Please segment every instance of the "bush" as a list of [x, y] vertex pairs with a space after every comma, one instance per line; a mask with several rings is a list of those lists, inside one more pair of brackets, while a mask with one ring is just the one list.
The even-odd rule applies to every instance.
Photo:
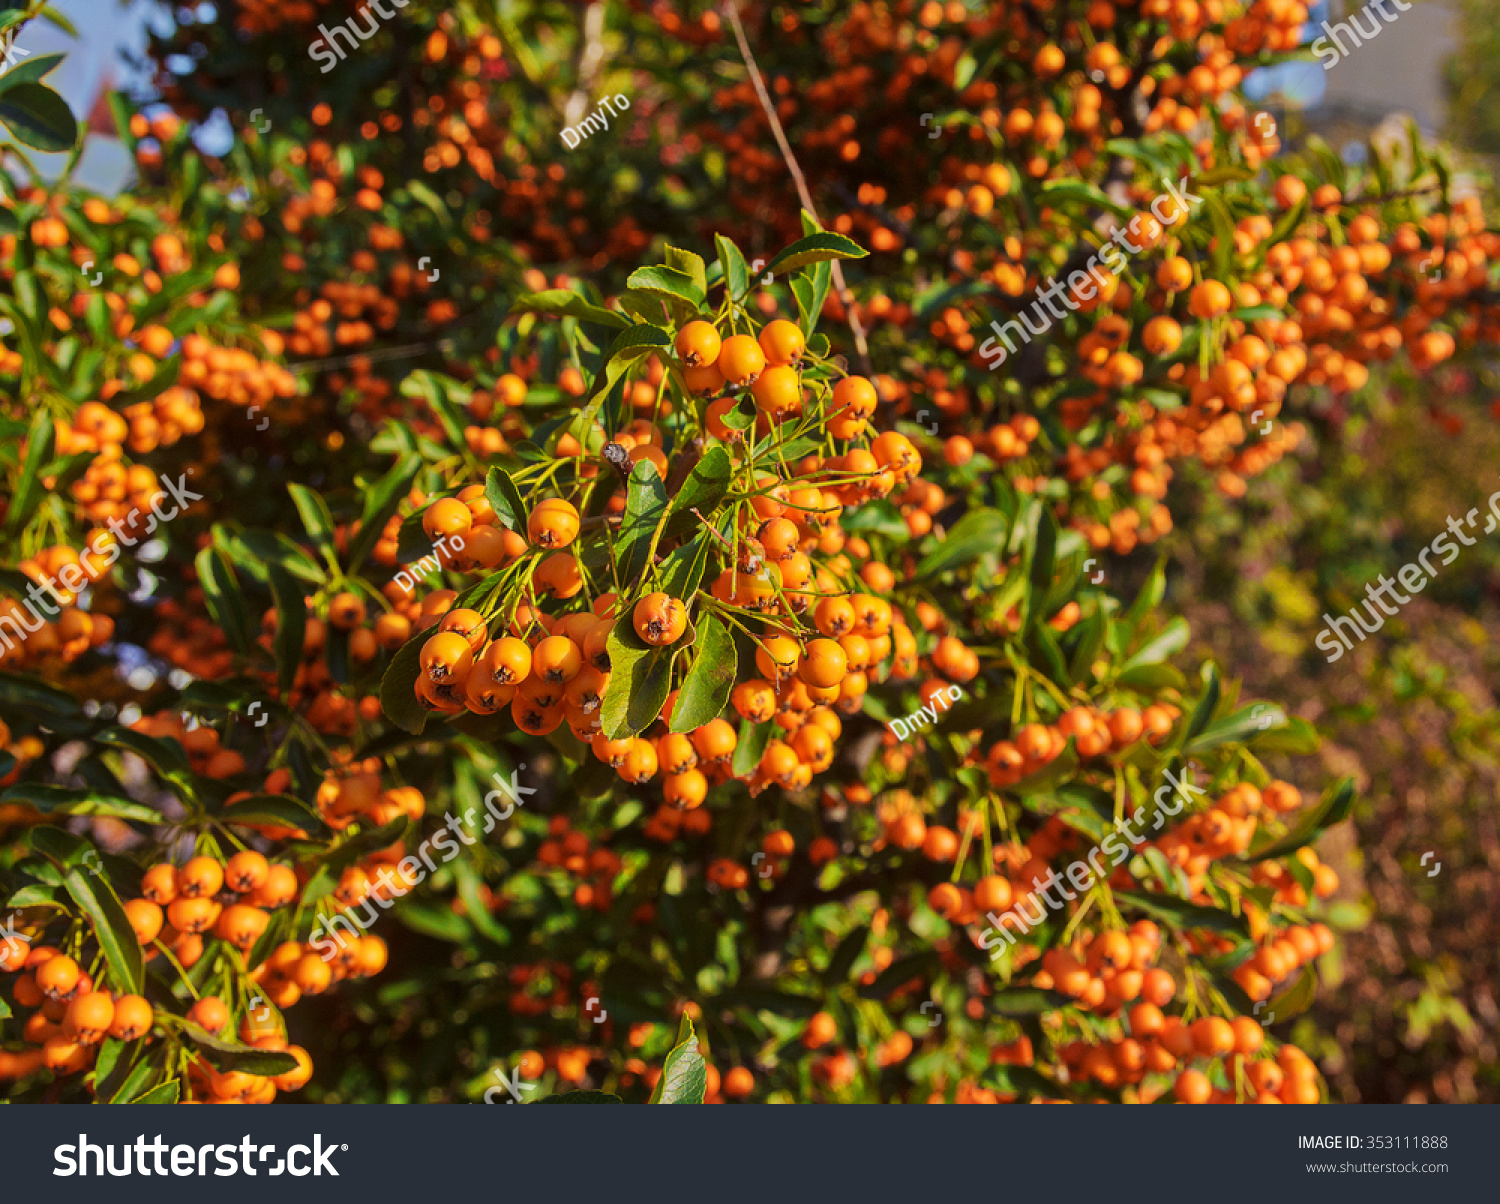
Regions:
[[[308, 70], [319, 21], [298, 7], [234, 6], [156, 40], [165, 105], [117, 105], [142, 181], [123, 199], [14, 180], [1, 299], [13, 458], [5, 532], [16, 639], [3, 655], [5, 986], [0, 1073], [18, 1099], [166, 1099], [489, 1100], [499, 1071], [567, 1090], [753, 1100], [1319, 1100], [1327, 1091], [1309, 1054], [1273, 1034], [1313, 1004], [1338, 874], [1311, 847], [1355, 802], [1349, 779], [1292, 785], [1318, 733], [1188, 650], [1189, 626], [1165, 607], [1166, 563], [1145, 554], [1201, 492], [1232, 501], [1311, 434], [1289, 415], [1354, 405], [1383, 360], [1425, 371], [1494, 333], [1487, 264], [1500, 248], [1444, 158], [1412, 140], [1350, 170], [1316, 144], [1283, 155], [1273, 125], [1232, 99], [1246, 64], [1294, 48], [1301, 15], [1270, 4], [1173, 9], [1147, 1], [1087, 15], [932, 4], [717, 11], [597, 5], [579, 32], [566, 5], [536, 4], [492, 28], [474, 10], [410, 7], [327, 73]], [[207, 154], [193, 130], [227, 97], [254, 97], [265, 127], [236, 111], [233, 153]], [[572, 149], [561, 136], [600, 95], [630, 103]]]

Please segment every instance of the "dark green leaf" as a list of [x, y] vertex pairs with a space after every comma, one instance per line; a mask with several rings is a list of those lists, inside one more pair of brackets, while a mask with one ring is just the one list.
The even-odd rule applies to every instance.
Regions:
[[235, 1070], [257, 1077], [264, 1077], [280, 1075], [296, 1068], [299, 1063], [291, 1053], [258, 1049], [226, 1041], [191, 1023], [185, 1023], [182, 1031], [202, 1052], [205, 1060], [217, 1070], [224, 1072]]
[[1237, 916], [1230, 912], [1165, 896], [1119, 891], [1115, 891], [1113, 897], [1122, 910], [1133, 908], [1153, 919], [1162, 922], [1179, 931], [1202, 927], [1221, 933], [1240, 935], [1248, 938], [1249, 932], [1248, 919], [1242, 914]]
[[1344, 778], [1329, 788], [1317, 807], [1304, 817], [1295, 830], [1282, 838], [1253, 851], [1239, 860], [1252, 863], [1286, 855], [1312, 843], [1327, 829], [1347, 818], [1352, 809], [1355, 798], [1353, 779]]
[[615, 556], [620, 582], [633, 582], [639, 579], [648, 567], [651, 544], [657, 528], [668, 513], [669, 503], [664, 485], [654, 465], [649, 460], [641, 460], [633, 468], [629, 478], [626, 506], [623, 520], [615, 539]]
[[683, 682], [672, 712], [670, 731], [678, 733], [690, 732], [720, 716], [727, 705], [735, 683], [738, 665], [735, 644], [731, 630], [715, 614], [700, 620], [693, 649], [694, 660]]
[[307, 611], [302, 590], [282, 568], [274, 564], [267, 564], [267, 573], [277, 612], [277, 627], [273, 642], [273, 646], [278, 672], [278, 685], [281, 696], [286, 697], [290, 692], [302, 657], [306, 629]]
[[142, 988], [143, 962], [139, 944], [123, 905], [108, 881], [95, 870], [74, 866], [64, 873], [63, 885], [88, 920], [108, 966], [110, 983], [117, 990], [139, 993]]
[[426, 633], [418, 633], [398, 650], [383, 675], [380, 692], [381, 706], [386, 717], [399, 728], [413, 734], [420, 734], [425, 725], [428, 713], [421, 700], [416, 696], [414, 687], [421, 669], [420, 662], [421, 649], [428, 637]]
[[334, 523], [326, 502], [316, 491], [297, 483], [290, 483], [287, 487], [309, 536], [331, 563], [335, 560]]
[[78, 137], [78, 126], [69, 106], [54, 90], [40, 83], [25, 82], [0, 92], [0, 122], [6, 125], [19, 142], [47, 153], [61, 153], [73, 147]]
[[783, 250], [770, 261], [765, 270], [772, 275], [784, 275], [808, 264], [837, 259], [856, 259], [866, 257], [868, 252], [857, 243], [845, 236], [824, 231], [811, 235], [798, 240]]
[[195, 557], [195, 567], [204, 595], [204, 602], [210, 616], [224, 632], [230, 647], [242, 654], [247, 654], [251, 646], [251, 638], [248, 609], [229, 561], [217, 548], [207, 544]]
[[927, 579], [954, 568], [971, 563], [985, 555], [996, 553], [1002, 545], [1010, 526], [1009, 520], [1000, 511], [984, 508], [966, 513], [947, 533], [946, 538], [931, 551], [926, 554], [917, 566], [916, 575], [919, 579]]
[[21, 530], [34, 515], [38, 504], [38, 495], [42, 487], [40, 469], [51, 458], [54, 441], [54, 425], [46, 408], [37, 408], [28, 429], [26, 457], [10, 503], [5, 526], [7, 533]]
[[510, 475], [502, 468], [491, 466], [487, 472], [485, 486], [485, 496], [497, 516], [505, 526], [524, 536], [528, 529], [529, 515], [519, 491]]
[[423, 462], [421, 456], [414, 452], [402, 457], [370, 490], [366, 498], [359, 532], [348, 545], [347, 566], [351, 574], [357, 571], [382, 535], [386, 524], [399, 508]]
[[670, 691], [672, 649], [651, 647], [645, 644], [635, 632], [631, 615], [627, 613], [620, 617], [607, 641], [611, 667], [610, 680], [601, 704], [601, 721], [604, 734], [609, 739], [619, 739], [641, 733], [658, 717]]

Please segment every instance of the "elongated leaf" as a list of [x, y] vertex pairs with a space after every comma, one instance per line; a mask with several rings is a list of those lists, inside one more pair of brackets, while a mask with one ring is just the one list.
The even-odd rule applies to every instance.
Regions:
[[296, 1068], [298, 1064], [295, 1056], [285, 1052], [259, 1049], [226, 1041], [191, 1023], [183, 1025], [184, 1033], [202, 1053], [205, 1060], [216, 1069], [222, 1072], [237, 1070], [250, 1075], [261, 1077], [280, 1075]]
[[628, 319], [620, 314], [589, 303], [577, 293], [562, 288], [521, 295], [508, 307], [511, 314], [531, 313], [558, 316], [571, 316], [583, 322], [615, 328], [623, 328], [629, 325]]
[[292, 796], [259, 793], [238, 800], [222, 809], [218, 814], [223, 822], [237, 824], [270, 825], [300, 829], [314, 835], [327, 831], [323, 822], [303, 801]]
[[1229, 743], [1252, 743], [1258, 734], [1283, 727], [1287, 722], [1287, 717], [1280, 707], [1265, 703], [1257, 703], [1207, 725], [1195, 736], [1189, 739], [1185, 749], [1190, 752], [1200, 752]]
[[13, 785], [0, 794], [0, 805], [13, 804], [28, 806], [43, 814], [107, 816], [147, 823], [161, 823], [162, 815], [156, 809], [130, 799], [105, 796], [89, 790], [24, 782]]
[[0, 77], [0, 94], [18, 84], [38, 81], [56, 67], [65, 58], [60, 52], [32, 56], [10, 64]]
[[989, 553], [996, 553], [1003, 543], [1010, 526], [1009, 520], [998, 510], [983, 508], [966, 513], [948, 532], [946, 538], [935, 548], [924, 556], [917, 566], [916, 576], [920, 579], [928, 579], [941, 573], [971, 563]]
[[1252, 852], [1239, 860], [1252, 863], [1290, 854], [1316, 840], [1324, 831], [1348, 817], [1355, 801], [1355, 791], [1352, 779], [1344, 778], [1329, 788], [1317, 807], [1304, 817], [1295, 830], [1284, 837]]
[[26, 457], [10, 503], [5, 526], [7, 532], [20, 531], [34, 515], [41, 489], [40, 468], [51, 458], [54, 442], [54, 426], [51, 418], [44, 408], [38, 408], [28, 428]]
[[693, 647], [694, 661], [680, 689], [672, 714], [670, 730], [679, 733], [690, 732], [718, 717], [724, 711], [735, 683], [738, 665], [735, 644], [731, 630], [715, 615], [709, 615], [697, 624], [697, 639]]
[[549, 1096], [530, 1102], [536, 1105], [607, 1105], [624, 1103], [620, 1097], [606, 1092], [595, 1090], [581, 1090]]
[[140, 993], [143, 981], [143, 962], [139, 944], [123, 905], [110, 884], [101, 874], [74, 866], [64, 874], [63, 885], [90, 923], [108, 967], [111, 985], [117, 990]]
[[621, 582], [635, 581], [646, 571], [652, 540], [656, 530], [668, 513], [669, 505], [665, 487], [654, 465], [649, 460], [642, 460], [635, 465], [629, 477], [625, 514], [615, 542], [615, 556]]
[[738, 739], [731, 765], [734, 774], [738, 777], [745, 777], [752, 773], [758, 765], [771, 738], [776, 731], [775, 725], [769, 722], [754, 724], [742, 719], [738, 731]]
[[846, 982], [853, 967], [864, 950], [870, 934], [869, 926], [862, 924], [854, 929], [843, 938], [831, 958], [828, 966], [823, 975], [824, 982], [833, 988]]
[[[1050, 508], [1042, 508], [1038, 513], [1035, 537], [1028, 564], [1029, 599], [1022, 625], [1022, 636], [1029, 634], [1041, 616], [1038, 608], [1049, 592], [1055, 567], [1058, 536], [1057, 525]], [[1051, 675], [1055, 680], [1066, 675], [1066, 669], [1053, 665]], [[1055, 659], [1061, 663], [1060, 652]]]
[[1186, 738], [1190, 740], [1204, 731], [1209, 724], [1221, 697], [1221, 682], [1217, 668], [1212, 663], [1203, 665], [1202, 676], [1204, 684], [1204, 692], [1195, 706], [1185, 730]]
[[1015, 988], [997, 992], [989, 1001], [990, 1008], [998, 1014], [1012, 1017], [1035, 1015], [1057, 1010], [1072, 1003], [1072, 998], [1059, 992], [1035, 988]]
[[738, 302], [743, 299], [749, 288], [749, 274], [745, 258], [736, 244], [723, 235], [715, 234], [715, 242], [727, 289], [731, 298]]
[[655, 265], [638, 268], [627, 278], [627, 287], [661, 296], [670, 300], [683, 302], [697, 310], [704, 306], [704, 292], [688, 273], [669, 267]]
[[1155, 665], [1180, 652], [1186, 647], [1190, 634], [1190, 629], [1185, 619], [1177, 615], [1156, 635], [1134, 653], [1121, 667], [1121, 673], [1142, 666]]
[[670, 690], [672, 649], [647, 646], [636, 634], [630, 613], [625, 613], [618, 621], [607, 642], [611, 666], [610, 680], [601, 703], [601, 721], [604, 734], [611, 740], [636, 735], [643, 731], [658, 717]]
[[702, 1104], [705, 1097], [707, 1085], [707, 1064], [700, 1051], [690, 1016], [683, 1014], [676, 1043], [665, 1059], [661, 1074], [648, 1102], [652, 1104]]
[[297, 483], [290, 483], [287, 487], [309, 536], [330, 561], [335, 560], [334, 523], [326, 502], [316, 491]]
[[278, 566], [273, 564], [266, 567], [277, 613], [277, 627], [273, 642], [278, 674], [278, 686], [283, 698], [289, 694], [302, 658], [306, 627], [307, 611], [301, 588]]
[[204, 601], [210, 615], [223, 631], [231, 648], [242, 654], [248, 653], [251, 643], [248, 609], [229, 561], [218, 549], [211, 545], [203, 547], [195, 559], [195, 566], [204, 595]]
[[699, 526], [701, 521], [691, 512], [694, 508], [706, 517], [710, 517], [727, 492], [733, 468], [728, 451], [721, 445], [715, 445], [709, 449], [693, 467], [688, 476], [670, 502], [665, 535], [682, 534]]
[[689, 600], [698, 592], [706, 567], [711, 537], [705, 532], [681, 545], [663, 559], [658, 569], [657, 584], [661, 590], [676, 598]]
[[129, 1101], [133, 1105], [174, 1105], [178, 1103], [180, 1090], [180, 1081], [176, 1079], [169, 1079]]
[[34, 82], [24, 82], [0, 92], [0, 122], [7, 126], [18, 141], [26, 145], [48, 153], [61, 153], [73, 147], [78, 137], [77, 123], [66, 101], [48, 86]]
[[117, 726], [104, 729], [96, 734], [95, 739], [102, 743], [131, 752], [139, 756], [159, 772], [171, 778], [187, 777], [192, 773], [187, 757], [180, 744], [173, 740], [150, 736]]
[[942, 968], [941, 956], [934, 950], [930, 949], [898, 959], [879, 974], [873, 982], [857, 987], [857, 994], [866, 999], [885, 999], [898, 989], [915, 979], [928, 979], [936, 975]]
[[360, 531], [349, 544], [347, 555], [348, 570], [351, 574], [357, 571], [380, 538], [387, 523], [411, 488], [411, 484], [423, 462], [420, 454], [412, 453], [402, 457], [369, 491], [361, 517]]
[[1167, 897], [1130, 892], [1116, 891], [1113, 897], [1122, 910], [1133, 908], [1180, 931], [1195, 928], [1205, 928], [1222, 933], [1234, 934], [1249, 938], [1248, 918], [1242, 914], [1237, 916], [1228, 911]]
[[655, 352], [671, 347], [672, 339], [667, 330], [651, 324], [638, 324], [629, 327], [617, 335], [606, 354], [605, 369], [600, 380], [596, 380], [590, 399], [602, 396], [632, 367], [642, 359]]
[[398, 727], [413, 734], [420, 734], [426, 722], [427, 712], [413, 690], [420, 670], [420, 651], [428, 636], [421, 632], [399, 649], [384, 673], [381, 684], [380, 695], [382, 709], [387, 718]]
[[773, 275], [784, 275], [808, 264], [837, 259], [858, 259], [868, 255], [868, 251], [852, 240], [840, 234], [823, 231], [798, 240], [783, 250], [772, 259], [765, 270]]
[[486, 476], [485, 495], [496, 515], [509, 529], [525, 536], [529, 515], [517, 487], [509, 474], [502, 468], [490, 467]]

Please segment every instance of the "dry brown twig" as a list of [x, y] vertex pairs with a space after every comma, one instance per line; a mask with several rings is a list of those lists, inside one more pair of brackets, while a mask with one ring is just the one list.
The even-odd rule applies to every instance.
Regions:
[[[721, 11], [731, 25], [752, 83], [772, 132], [791, 175], [803, 208], [822, 226], [804, 176], [791, 148], [768, 93], [762, 76], [750, 47], [734, 0], [722, 0]], [[874, 376], [865, 331], [854, 309], [854, 298], [845, 281], [839, 260], [831, 260], [831, 275], [855, 342], [862, 369], [873, 381]]]

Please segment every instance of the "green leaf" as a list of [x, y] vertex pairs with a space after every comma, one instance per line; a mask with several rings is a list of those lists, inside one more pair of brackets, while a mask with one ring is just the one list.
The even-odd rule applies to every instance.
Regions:
[[[1037, 513], [1034, 543], [1031, 548], [1027, 572], [1030, 589], [1020, 635], [1024, 637], [1032, 631], [1041, 615], [1039, 610], [1050, 589], [1055, 567], [1058, 536], [1058, 529], [1050, 507], [1043, 507]], [[1053, 677], [1064, 676], [1066, 671], [1059, 675], [1054, 668]]]
[[573, 317], [585, 323], [624, 329], [629, 325], [628, 319], [620, 314], [589, 303], [577, 293], [562, 288], [521, 295], [509, 307], [510, 314], [524, 314], [529, 313]]
[[699, 590], [706, 567], [711, 537], [705, 532], [676, 548], [662, 560], [658, 568], [656, 583], [663, 592], [685, 601], [691, 599]]
[[649, 554], [653, 536], [668, 512], [669, 506], [665, 487], [654, 466], [649, 460], [642, 460], [635, 464], [629, 477], [626, 506], [623, 520], [615, 541], [615, 555], [619, 578], [622, 583], [637, 581], [649, 566]]
[[286, 1052], [258, 1049], [226, 1041], [191, 1023], [184, 1023], [183, 1032], [202, 1052], [205, 1060], [217, 1070], [224, 1072], [235, 1070], [258, 1077], [276, 1076], [295, 1069], [298, 1064], [294, 1056]]
[[845, 512], [840, 519], [840, 525], [847, 533], [876, 534], [903, 541], [908, 538], [909, 532], [897, 508], [886, 499], [874, 499]]
[[643, 731], [658, 717], [670, 691], [672, 648], [657, 648], [646, 645], [635, 632], [631, 615], [627, 613], [620, 617], [606, 643], [611, 665], [610, 680], [601, 703], [601, 723], [605, 737], [612, 740], [637, 735]]
[[216, 813], [221, 822], [232, 824], [261, 824], [303, 829], [311, 835], [319, 835], [326, 831], [325, 825], [319, 816], [300, 800], [290, 795], [256, 793], [226, 806]]
[[1277, 706], [1265, 703], [1257, 703], [1205, 726], [1196, 736], [1190, 737], [1185, 747], [1188, 752], [1201, 752], [1229, 743], [1252, 743], [1258, 733], [1284, 726], [1288, 722], [1285, 713]]
[[128, 799], [105, 796], [90, 790], [27, 782], [11, 785], [0, 794], [0, 805], [15, 804], [27, 806], [43, 814], [106, 816], [152, 824], [160, 823], [163, 817], [159, 811], [145, 804]]
[[715, 444], [697, 462], [670, 502], [665, 535], [682, 534], [697, 527], [700, 520], [691, 511], [696, 508], [706, 519], [710, 517], [727, 492], [733, 468], [729, 454], [723, 446]]
[[736, 777], [746, 777], [756, 769], [775, 730], [775, 725], [770, 722], [755, 724], [742, 719], [739, 727], [737, 743], [731, 764], [732, 771]]
[[38, 81], [61, 63], [64, 57], [60, 52], [33, 56], [12, 64], [0, 76], [0, 94], [18, 84]]
[[886, 998], [898, 989], [915, 979], [927, 979], [936, 975], [942, 968], [941, 955], [935, 950], [929, 949], [896, 960], [876, 977], [874, 981], [857, 987], [855, 992], [862, 998], [876, 1000]]
[[1296, 829], [1287, 835], [1238, 859], [1248, 864], [1286, 855], [1312, 843], [1327, 829], [1347, 818], [1351, 811], [1355, 800], [1355, 791], [1352, 778], [1343, 778], [1328, 789], [1317, 807], [1304, 817]]
[[1150, 575], [1129, 608], [1121, 618], [1125, 624], [1133, 626], [1137, 624], [1160, 603], [1165, 591], [1165, 559], [1158, 559]]
[[1165, 896], [1116, 891], [1113, 897], [1121, 909], [1133, 908], [1153, 919], [1164, 923], [1179, 931], [1196, 928], [1203, 928], [1222, 933], [1234, 934], [1249, 938], [1248, 919], [1242, 914], [1237, 916], [1230, 912]]
[[412, 482], [423, 464], [422, 457], [415, 452], [402, 457], [369, 491], [361, 517], [359, 532], [349, 544], [347, 555], [348, 573], [356, 573], [381, 536], [385, 526], [411, 488]]
[[1055, 206], [1070, 201], [1076, 202], [1108, 211], [1119, 217], [1128, 217], [1132, 210], [1113, 201], [1097, 185], [1074, 179], [1052, 180], [1041, 188], [1036, 201], [1041, 205]]
[[672, 347], [672, 338], [664, 328], [648, 324], [638, 324], [625, 329], [615, 338], [606, 354], [605, 365], [602, 381], [596, 380], [590, 401], [607, 393], [624, 374], [638, 362], [652, 353]]
[[1234, 221], [1220, 191], [1205, 191], [1203, 196], [1206, 203], [1214, 232], [1215, 240], [1212, 256], [1214, 276], [1221, 281], [1230, 281], [1233, 273], [1234, 235]]
[[251, 645], [250, 623], [246, 603], [228, 559], [215, 547], [207, 545], [198, 554], [194, 561], [208, 614], [224, 632], [230, 647], [243, 655], [249, 652]]
[[1201, 674], [1204, 685], [1204, 692], [1196, 704], [1185, 729], [1186, 739], [1190, 740], [1204, 731], [1210, 722], [1221, 697], [1221, 684], [1217, 667], [1209, 663], [1202, 667]]
[[653, 1104], [702, 1104], [705, 1098], [707, 1083], [707, 1064], [700, 1051], [690, 1016], [683, 1014], [676, 1043], [665, 1059], [660, 1077], [648, 1103]]
[[738, 667], [736, 650], [732, 632], [716, 615], [710, 615], [697, 626], [697, 638], [693, 646], [694, 661], [682, 685], [672, 712], [670, 731], [678, 733], [690, 732], [720, 716], [727, 705], [735, 682]]
[[0, 706], [10, 713], [17, 713], [41, 711], [48, 714], [71, 717], [81, 714], [81, 705], [74, 696], [35, 677], [0, 672]]
[[822, 977], [824, 982], [831, 987], [835, 987], [846, 982], [853, 967], [864, 950], [871, 932], [867, 925], [861, 924], [843, 938], [830, 959], [829, 964]]
[[423, 632], [416, 635], [400, 648], [392, 659], [382, 678], [380, 696], [382, 709], [387, 718], [398, 727], [413, 734], [420, 734], [425, 726], [428, 712], [416, 695], [414, 688], [420, 669], [420, 653], [429, 633]]
[[1016, 988], [999, 991], [989, 1001], [990, 1009], [1000, 1015], [1012, 1017], [1035, 1015], [1057, 1010], [1072, 1003], [1072, 998], [1059, 992], [1035, 988]]
[[275, 564], [267, 564], [267, 573], [277, 612], [277, 627], [273, 642], [280, 694], [284, 699], [290, 692], [302, 657], [305, 635], [307, 612], [302, 590], [285, 571]]
[[266, 579], [268, 566], [277, 565], [288, 573], [312, 584], [322, 585], [326, 577], [326, 571], [307, 555], [304, 549], [283, 534], [259, 529], [246, 529], [236, 532], [216, 529], [216, 537], [237, 565], [260, 580]]
[[749, 274], [745, 258], [735, 243], [722, 235], [715, 234], [715, 243], [729, 296], [737, 302], [742, 300], [749, 290]]
[[24, 82], [0, 92], [0, 122], [6, 125], [19, 142], [47, 153], [62, 153], [72, 148], [78, 139], [78, 126], [69, 106], [54, 90], [40, 83]]
[[1280, 993], [1268, 1001], [1260, 1014], [1266, 1024], [1280, 1024], [1308, 1010], [1316, 999], [1317, 977], [1314, 965], [1306, 966], [1297, 979]]
[[829, 232], [819, 232], [798, 240], [783, 250], [770, 261], [765, 270], [772, 275], [784, 275], [808, 264], [837, 259], [858, 259], [868, 255], [868, 251], [852, 240], [842, 235]]
[[124, 908], [110, 883], [101, 874], [74, 865], [64, 873], [63, 885], [88, 920], [108, 966], [110, 984], [117, 990], [140, 993], [143, 981], [143, 964], [140, 946]]
[[598, 1090], [580, 1090], [545, 1097], [531, 1102], [536, 1105], [596, 1105], [623, 1104], [622, 1099], [618, 1096]]
[[53, 421], [45, 408], [38, 408], [28, 428], [26, 458], [12, 496], [4, 529], [9, 533], [18, 532], [34, 516], [38, 503], [38, 495], [41, 489], [40, 468], [51, 458], [54, 441]]
[[336, 563], [334, 536], [334, 522], [325, 500], [314, 490], [297, 483], [291, 483], [286, 487], [293, 500], [303, 524], [314, 543], [331, 563]]
[[920, 579], [928, 579], [938, 574], [970, 563], [989, 553], [994, 553], [1000, 548], [1010, 527], [1008, 518], [998, 510], [983, 508], [966, 513], [948, 532], [945, 539], [922, 558], [917, 567], [916, 576]]
[[627, 280], [627, 287], [633, 289], [660, 296], [670, 302], [684, 302], [696, 312], [703, 308], [705, 300], [704, 291], [688, 273], [669, 267], [653, 265], [636, 269]]
[[702, 256], [669, 245], [664, 249], [668, 267], [687, 276], [701, 295], [706, 295], [707, 289], [706, 267]]
[[191, 770], [187, 757], [180, 744], [173, 740], [149, 736], [123, 727], [116, 726], [103, 729], [94, 736], [97, 741], [135, 754], [143, 759], [160, 773], [171, 779], [189, 778]]
[[496, 515], [510, 529], [524, 536], [528, 529], [529, 515], [518, 489], [510, 475], [503, 469], [493, 465], [487, 472], [485, 486], [485, 496]]
[[1190, 629], [1185, 619], [1176, 615], [1162, 630], [1139, 649], [1121, 666], [1121, 673], [1140, 666], [1155, 665], [1180, 652], [1186, 647], [1190, 634]]
[[130, 1104], [141, 1105], [174, 1105], [178, 1103], [180, 1090], [180, 1080], [173, 1078], [155, 1086], [129, 1101]]

